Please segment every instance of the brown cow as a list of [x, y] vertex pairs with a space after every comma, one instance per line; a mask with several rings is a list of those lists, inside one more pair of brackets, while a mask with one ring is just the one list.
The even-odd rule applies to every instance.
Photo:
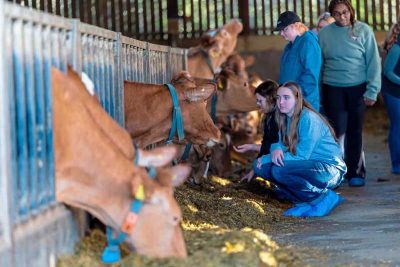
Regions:
[[[173, 104], [171, 96], [169, 91], [165, 85], [156, 85], [125, 81], [124, 87], [125, 111], [125, 125], [133, 140], [141, 147], [167, 140], [171, 129]], [[183, 124], [185, 136], [185, 141], [197, 144], [212, 146], [220, 140], [220, 131], [214, 124], [206, 109], [206, 102], [215, 91], [215, 84], [208, 80], [203, 80], [202, 84], [200, 79], [195, 81], [187, 72], [180, 72], [171, 82], [176, 89], [182, 114]]]
[[[210, 31], [203, 35], [200, 42], [200, 45], [189, 49], [188, 58], [188, 71], [195, 77], [213, 79], [214, 77], [214, 73], [234, 50], [236, 46], [238, 34], [242, 31], [243, 27], [242, 23], [238, 19], [233, 19], [220, 28], [215, 30]], [[206, 57], [209, 58], [213, 71], [208, 64]]]
[[182, 233], [180, 228], [181, 212], [179, 207], [173, 196], [172, 187], [182, 183], [190, 171], [190, 166], [180, 165], [167, 169], [158, 168], [156, 180], [150, 179], [145, 169], [134, 165], [132, 160], [138, 156], [138, 164], [144, 166], [161, 166], [169, 163], [175, 156], [177, 149], [171, 146], [147, 152], [139, 150], [136, 154], [129, 135], [126, 130], [120, 127], [101, 107], [96, 97], [89, 94], [77, 74], [70, 70], [65, 74], [54, 68], [52, 74], [54, 125], [56, 196], [58, 201], [88, 211], [102, 222], [116, 230], [120, 230], [127, 218], [135, 193], [143, 184], [144, 190], [145, 202], [138, 215], [137, 221], [125, 240], [131, 248], [135, 248], [137, 252], [148, 256], [159, 257], [166, 257], [170, 256], [183, 257], [187, 255]]

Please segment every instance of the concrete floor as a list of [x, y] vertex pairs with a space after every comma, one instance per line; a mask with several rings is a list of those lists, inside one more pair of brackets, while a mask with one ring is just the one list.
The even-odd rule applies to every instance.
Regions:
[[[346, 183], [337, 191], [346, 199], [334, 212], [325, 218], [309, 219], [294, 222], [288, 221], [291, 227], [282, 227], [282, 231], [272, 238], [283, 244], [290, 245], [312, 251], [316, 251], [319, 256], [301, 259], [306, 263], [315, 266], [400, 266], [400, 175], [393, 175], [390, 171], [390, 158], [384, 136], [365, 136], [366, 143], [365, 147], [367, 167], [367, 182], [365, 187], [359, 188], [350, 188]], [[296, 231], [292, 231], [294, 224]]]

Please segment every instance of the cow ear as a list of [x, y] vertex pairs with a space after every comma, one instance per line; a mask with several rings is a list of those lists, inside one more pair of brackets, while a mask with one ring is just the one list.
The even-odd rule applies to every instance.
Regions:
[[208, 84], [202, 85], [194, 89], [187, 91], [184, 92], [185, 100], [192, 102], [205, 101], [211, 97], [215, 92], [216, 88], [215, 84], [210, 84], [212, 83]]
[[180, 71], [179, 73], [175, 74], [171, 80], [171, 83], [182, 83], [187, 81], [191, 79], [191, 76], [189, 72], [187, 71]]
[[151, 166], [156, 167], [165, 166], [165, 165], [170, 163], [176, 156], [177, 152], [177, 150], [175, 146], [166, 146], [162, 147], [156, 148], [150, 151], [147, 151], [139, 149], [139, 156], [138, 165], [146, 167]]
[[173, 186], [176, 187], [180, 185], [186, 180], [190, 173], [191, 169], [191, 167], [187, 164], [180, 164], [171, 168], [172, 177], [171, 181]]
[[248, 55], [243, 57], [245, 63], [245, 67], [247, 68], [254, 65], [255, 61], [255, 56], [251, 55]]

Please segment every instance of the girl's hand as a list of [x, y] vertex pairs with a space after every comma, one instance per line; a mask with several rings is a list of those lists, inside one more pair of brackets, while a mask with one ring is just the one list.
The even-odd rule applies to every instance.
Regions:
[[366, 97], [364, 97], [364, 103], [368, 106], [373, 106], [374, 105], [376, 101], [373, 100]]
[[271, 159], [272, 163], [278, 166], [284, 166], [283, 159], [283, 151], [280, 149], [275, 149], [271, 154]]
[[249, 151], [254, 150], [254, 144], [245, 144], [241, 145], [237, 146], [238, 147], [233, 146], [234, 150], [239, 153], [243, 153]]
[[254, 175], [254, 171], [252, 169], [251, 171], [241, 178], [240, 182], [247, 181], [245, 182], [249, 182], [253, 179]]

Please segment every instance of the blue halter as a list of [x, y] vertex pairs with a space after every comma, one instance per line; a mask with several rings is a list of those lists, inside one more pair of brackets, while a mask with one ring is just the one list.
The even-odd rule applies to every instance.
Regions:
[[182, 115], [181, 110], [179, 104], [178, 97], [176, 91], [176, 90], [172, 84], [165, 84], [170, 92], [173, 103], [173, 110], [171, 128], [168, 139], [166, 142], [167, 144], [171, 144], [176, 132], [177, 131], [179, 141], [183, 140], [184, 138], [184, 133]]
[[[124, 241], [128, 234], [127, 234], [131, 229], [130, 227], [133, 227], [139, 213], [143, 205], [144, 197], [144, 192], [143, 185], [140, 185], [139, 188], [141, 190], [137, 190], [135, 194], [135, 199], [131, 203], [130, 211], [125, 221], [130, 221], [132, 224], [129, 225], [129, 228], [123, 226], [121, 230], [117, 232], [116, 238], [114, 237], [112, 228], [106, 225], [107, 246], [104, 250], [102, 254], [102, 262], [105, 264], [112, 264], [120, 261], [121, 258], [119, 245]], [[156, 171], [155, 168], [147, 168], [148, 174], [151, 179], [155, 179], [156, 175]], [[137, 166], [139, 157], [138, 148], [135, 143], [135, 154], [134, 165]]]

